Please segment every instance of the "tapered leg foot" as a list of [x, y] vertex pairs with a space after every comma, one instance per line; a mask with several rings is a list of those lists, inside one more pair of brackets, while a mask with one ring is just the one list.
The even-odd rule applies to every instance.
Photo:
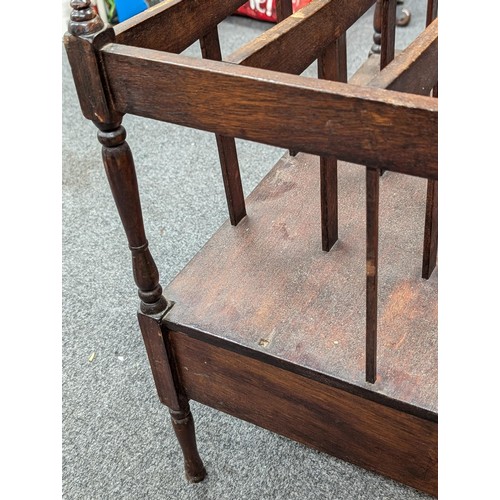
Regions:
[[186, 410], [176, 411], [170, 410], [172, 424], [183, 453], [186, 479], [193, 484], [201, 481], [206, 477], [206, 470], [198, 452], [196, 441], [194, 421], [189, 406]]

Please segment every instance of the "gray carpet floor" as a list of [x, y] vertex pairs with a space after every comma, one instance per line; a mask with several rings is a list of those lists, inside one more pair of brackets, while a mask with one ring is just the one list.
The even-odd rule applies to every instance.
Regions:
[[[63, 189], [63, 498], [68, 499], [187, 499], [412, 499], [430, 498], [415, 490], [196, 403], [192, 403], [200, 452], [208, 470], [207, 480], [192, 486], [184, 480], [180, 450], [170, 427], [168, 413], [158, 400], [135, 315], [138, 300], [132, 277], [129, 251], [104, 174], [95, 127], [82, 117], [65, 53], [62, 66], [63, 76]], [[152, 252], [159, 266], [161, 282], [167, 284], [203, 245], [227, 217], [227, 212], [214, 135], [132, 116], [125, 116], [124, 123], [136, 163], [146, 228]], [[285, 151], [279, 149], [237, 140], [245, 194], [249, 193]], [[227, 54], [272, 25], [240, 17], [231, 17], [219, 27], [223, 53]], [[372, 13], [371, 9], [348, 33], [348, 66], [350, 76], [366, 57], [372, 42]], [[410, 26], [397, 29], [397, 48], [402, 49], [423, 29], [426, 3], [422, 0], [406, 0], [413, 16]], [[190, 47], [186, 53], [199, 56], [199, 47]], [[304, 74], [315, 77], [314, 64]]]

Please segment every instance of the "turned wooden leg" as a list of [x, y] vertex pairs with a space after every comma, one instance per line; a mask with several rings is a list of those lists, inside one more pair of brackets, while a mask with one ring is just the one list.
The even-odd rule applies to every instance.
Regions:
[[141, 311], [147, 314], [156, 314], [164, 310], [167, 306], [167, 302], [162, 294], [157, 267], [149, 250], [144, 228], [137, 181], [132, 154], [126, 140], [126, 131], [119, 123], [111, 124], [95, 123], [99, 129], [98, 138], [102, 145], [102, 156], [107, 176], [111, 189], [128, 241], [131, 252], [134, 278], [138, 288], [138, 293], [141, 300]]
[[202, 481], [206, 475], [206, 471], [198, 452], [195, 434], [195, 427], [188, 400], [176, 374], [175, 365], [175, 358], [170, 348], [168, 333], [164, 334], [161, 327], [161, 320], [165, 313], [155, 316], [151, 316], [138, 312], [138, 318], [153, 376], [160, 400], [164, 404], [169, 408], [173, 428], [181, 448], [184, 458], [185, 475], [188, 481], [193, 482]]
[[171, 419], [172, 425], [179, 443], [181, 447], [184, 458], [185, 475], [187, 480], [194, 483], [202, 481], [206, 476], [206, 471], [203, 463], [199, 455], [197, 447], [195, 432], [194, 420], [190, 410], [189, 403], [185, 402], [185, 407], [181, 410], [170, 410]]
[[133, 273], [141, 302], [138, 319], [156, 386], [161, 402], [169, 407], [175, 432], [181, 446], [184, 457], [186, 476], [190, 482], [201, 481], [205, 476], [205, 470], [197, 451], [193, 419], [190, 412], [188, 400], [176, 378], [172, 354], [168, 352], [169, 346], [161, 328], [162, 318], [172, 306], [162, 294], [157, 267], [149, 250], [144, 228], [135, 168], [131, 151], [125, 140], [126, 134], [125, 129], [118, 123], [106, 124], [96, 123], [99, 129], [98, 137], [103, 147], [102, 154], [106, 172], [111, 189], [128, 241], [132, 256]]

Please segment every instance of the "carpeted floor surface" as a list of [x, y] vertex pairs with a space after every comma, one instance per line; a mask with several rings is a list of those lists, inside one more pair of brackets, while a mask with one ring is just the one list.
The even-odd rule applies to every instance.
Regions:
[[[196, 403], [192, 403], [200, 452], [208, 470], [207, 480], [192, 486], [184, 480], [180, 450], [170, 427], [168, 412], [158, 401], [135, 314], [138, 301], [132, 277], [129, 251], [102, 167], [95, 127], [82, 117], [67, 60], [63, 53], [63, 476], [63, 496], [67, 500], [114, 499], [200, 499], [298, 499], [302, 500], [423, 499], [428, 497], [412, 489]], [[161, 282], [167, 284], [203, 245], [227, 217], [227, 213], [214, 136], [211, 134], [126, 115], [124, 123], [136, 163], [146, 228], [152, 252], [159, 266]], [[282, 154], [283, 150], [237, 140], [245, 194], [249, 193]], [[219, 31], [224, 55], [229, 53], [272, 25], [233, 16], [220, 25]], [[353, 73], [367, 55], [372, 42], [372, 13], [371, 9], [348, 33], [349, 75]], [[397, 48], [404, 48], [424, 27], [426, 1], [406, 0], [413, 16], [410, 26], [397, 29]], [[199, 47], [190, 47], [188, 54], [199, 55]], [[305, 74], [315, 76], [315, 64]]]

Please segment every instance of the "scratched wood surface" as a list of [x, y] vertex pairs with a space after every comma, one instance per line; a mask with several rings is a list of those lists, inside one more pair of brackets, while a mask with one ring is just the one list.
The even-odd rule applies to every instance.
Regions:
[[178, 375], [188, 397], [342, 459], [387, 476], [433, 495], [437, 495], [437, 448], [438, 424], [373, 402], [339, 389], [333, 388], [280, 368], [201, 341], [178, 332], [169, 332], [169, 341], [175, 354]]
[[415, 414], [437, 415], [437, 269], [428, 281], [421, 278], [421, 255], [426, 196], [426, 180], [388, 172], [380, 181], [379, 291], [378, 378], [373, 386], [365, 381], [365, 167], [339, 162], [339, 225], [341, 237], [329, 253], [321, 251], [321, 234], [319, 157], [300, 153], [296, 158], [283, 157], [247, 199], [247, 215], [236, 228], [226, 223], [166, 289], [166, 296], [177, 303], [167, 317], [171, 327], [181, 331], [199, 331], [254, 351], [280, 364], [323, 381], [327, 379], [347, 384], [352, 391], [397, 407], [405, 407]]

